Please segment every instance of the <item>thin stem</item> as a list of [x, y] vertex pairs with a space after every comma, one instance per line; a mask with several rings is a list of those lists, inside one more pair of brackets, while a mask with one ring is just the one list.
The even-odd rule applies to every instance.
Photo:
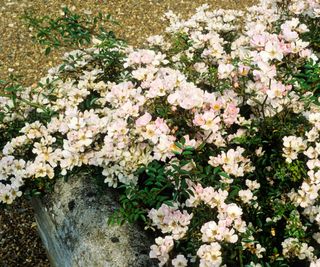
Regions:
[[241, 267], [245, 266], [243, 264], [242, 254], [242, 250], [240, 247], [239, 252], [239, 262], [240, 260], [239, 264], [240, 262], [240, 267]]

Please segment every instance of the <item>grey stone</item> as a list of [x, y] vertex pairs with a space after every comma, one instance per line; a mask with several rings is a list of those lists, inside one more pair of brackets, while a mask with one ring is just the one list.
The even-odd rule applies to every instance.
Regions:
[[91, 179], [83, 176], [72, 177], [66, 182], [59, 180], [55, 185], [54, 192], [43, 198], [34, 198], [32, 202], [35, 212], [39, 232], [43, 242], [47, 250], [52, 266], [63, 267], [72, 267], [77, 266], [82, 267], [150, 267], [157, 266], [156, 262], [150, 260], [148, 255], [150, 247], [153, 241], [140, 229], [136, 226], [126, 224], [122, 226], [108, 226], [107, 221], [108, 217], [118, 205], [115, 199], [115, 192], [109, 189], [103, 194], [98, 194], [97, 189]]

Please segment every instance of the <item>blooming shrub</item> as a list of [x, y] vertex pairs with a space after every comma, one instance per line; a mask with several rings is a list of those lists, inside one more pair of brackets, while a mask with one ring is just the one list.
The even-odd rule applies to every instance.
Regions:
[[111, 222], [140, 221], [159, 234], [151, 248], [150, 257], [158, 259], [160, 266], [320, 266], [320, 138], [320, 102], [319, 29], [320, 4], [316, 0], [290, 1], [262, 0], [259, 5], [251, 7], [245, 11], [221, 10], [210, 11], [207, 5], [201, 6], [189, 20], [182, 20], [171, 12], [166, 14], [170, 23], [166, 36], [151, 36], [145, 49], [134, 49], [115, 39], [104, 39], [93, 48], [68, 53], [63, 64], [50, 70], [48, 76], [41, 80], [39, 86], [23, 89], [11, 84], [4, 84], [0, 100], [1, 112], [0, 136], [1, 155], [0, 166], [0, 200], [8, 205], [25, 190], [42, 190], [53, 179], [80, 171], [92, 170], [103, 175], [105, 183], [121, 191], [121, 207], [110, 220]]

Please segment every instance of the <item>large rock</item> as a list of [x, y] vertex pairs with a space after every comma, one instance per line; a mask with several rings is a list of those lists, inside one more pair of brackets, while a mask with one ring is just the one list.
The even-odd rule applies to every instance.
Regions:
[[157, 264], [149, 259], [149, 248], [152, 242], [139, 227], [126, 224], [122, 226], [108, 226], [107, 221], [108, 217], [114, 210], [118, 206], [115, 200], [115, 194], [111, 189], [102, 195], [97, 193], [97, 189], [93, 182], [88, 178], [81, 176], [71, 178], [66, 182], [58, 180], [55, 186], [54, 192], [45, 198], [32, 200], [40, 235], [47, 250], [52, 265], [59, 267], [79, 266], [88, 267], [144, 267], [157, 266]]

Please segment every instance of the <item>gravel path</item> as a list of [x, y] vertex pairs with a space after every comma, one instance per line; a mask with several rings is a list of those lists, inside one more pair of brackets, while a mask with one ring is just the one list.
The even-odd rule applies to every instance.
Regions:
[[[42, 0], [0, 0], [0, 79], [5, 79], [10, 71], [21, 76], [21, 82], [25, 85], [31, 85], [46, 73], [47, 69], [57, 64], [60, 57], [65, 51], [61, 49], [52, 53], [48, 56], [44, 56], [43, 48], [33, 43], [31, 39], [31, 31], [23, 24], [21, 17], [25, 11], [32, 11], [36, 15], [51, 15], [57, 16], [63, 4], [79, 13], [90, 11], [93, 15], [99, 12], [109, 13], [119, 22], [121, 26], [113, 26], [112, 30], [119, 36], [129, 41], [130, 44], [137, 45], [142, 44], [146, 36], [161, 33], [164, 29], [165, 25], [161, 19], [166, 11], [171, 10], [184, 16], [192, 14], [195, 8], [202, 4], [208, 3], [211, 7], [230, 8], [243, 8], [258, 1], [249, 0], [138, 0]], [[0, 208], [0, 267], [19, 266], [49, 266], [46, 255], [36, 231], [36, 226], [31, 208], [26, 200], [20, 200], [8, 208]]]

